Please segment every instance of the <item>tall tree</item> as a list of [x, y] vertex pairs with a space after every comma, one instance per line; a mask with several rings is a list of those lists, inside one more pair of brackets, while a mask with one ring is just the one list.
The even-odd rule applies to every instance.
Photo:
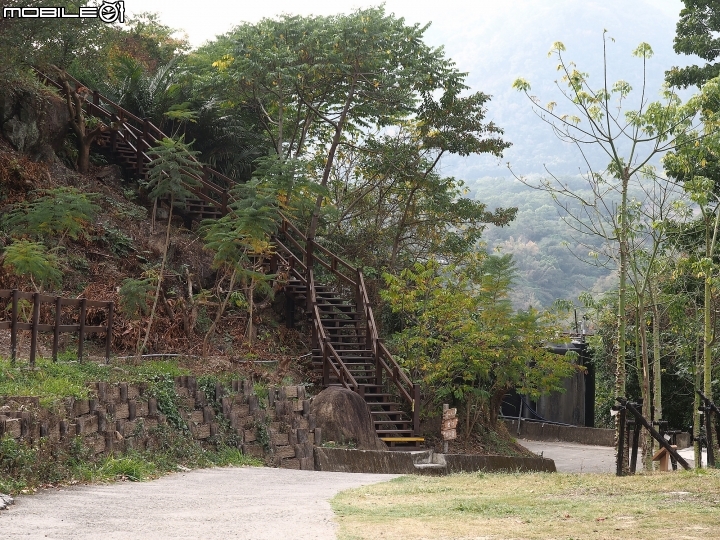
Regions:
[[674, 67], [666, 73], [666, 80], [673, 86], [685, 88], [692, 86], [700, 87], [706, 82], [720, 74], [720, 38], [718, 34], [720, 30], [720, 3], [716, 0], [683, 0], [685, 6], [680, 13], [680, 19], [677, 24], [674, 42], [674, 49], [677, 54], [696, 55], [706, 61], [705, 65], [693, 65], [685, 67]]
[[156, 289], [145, 335], [142, 345], [138, 344], [138, 355], [144, 350], [148, 341], [161, 289], [170, 241], [171, 224], [174, 206], [181, 204], [192, 195], [191, 189], [200, 185], [199, 178], [202, 173], [200, 165], [194, 158], [197, 153], [190, 150], [183, 140], [175, 140], [165, 138], [148, 151], [154, 159], [149, 163], [147, 187], [151, 198], [156, 200], [165, 198], [169, 199], [169, 206], [165, 240], [161, 265], [158, 273]]
[[[442, 50], [430, 47], [421, 40], [427, 27], [405, 25], [404, 19], [389, 15], [381, 7], [355, 11], [348, 15], [309, 18], [285, 16], [275, 20], [266, 19], [255, 25], [241, 25], [231, 34], [238, 46], [216, 60], [215, 65], [228, 83], [227, 102], [253, 108], [277, 155], [285, 157], [300, 157], [306, 152], [312, 154], [317, 168], [318, 183], [324, 188], [328, 185], [339, 148], [357, 133], [394, 124], [413, 114], [436, 120], [444, 115], [457, 123], [473, 123], [482, 116], [487, 95], [479, 94], [466, 99], [477, 104], [463, 118], [452, 108], [463, 101], [458, 94], [465, 90], [464, 77], [443, 54]], [[508, 144], [499, 139], [500, 130], [491, 123], [480, 123], [465, 131], [465, 138], [447, 144], [449, 151], [461, 154], [468, 151], [468, 143], [473, 142], [472, 152], [492, 152], [499, 155]], [[308, 230], [308, 237], [314, 237], [318, 228], [324, 197], [318, 196]], [[442, 140], [449, 130], [438, 127], [440, 121], [430, 122], [426, 136]], [[445, 96], [438, 104], [432, 98], [437, 92]]]
[[[717, 263], [717, 243], [720, 232], [720, 197], [717, 190], [720, 178], [717, 174], [718, 155], [720, 151], [720, 133], [717, 129], [720, 122], [720, 115], [714, 107], [702, 106], [705, 136], [701, 138], [699, 133], [690, 133], [685, 136], [696, 143], [682, 145], [679, 149], [668, 156], [665, 162], [670, 174], [680, 181], [699, 211], [699, 216], [685, 228], [695, 240], [686, 241], [686, 258], [694, 274], [703, 281], [702, 375], [700, 379], [703, 393], [712, 399], [713, 363], [713, 348], [716, 342], [715, 316], [714, 312], [720, 281], [720, 269]], [[720, 82], [716, 79], [704, 85], [696, 99], [702, 103], [717, 103], [720, 95]], [[694, 414], [695, 431], [699, 431], [699, 416]], [[714, 177], [704, 176], [708, 173]]]
[[545, 316], [534, 310], [513, 314], [508, 295], [514, 272], [511, 255], [489, 256], [481, 254], [467, 267], [441, 265], [434, 259], [405, 269], [397, 276], [384, 274], [388, 286], [382, 295], [399, 319], [402, 329], [393, 336], [391, 342], [398, 361], [416, 381], [422, 381], [427, 393], [426, 398], [435, 405], [451, 401], [459, 404], [464, 414], [466, 436], [470, 436], [473, 427], [478, 421], [487, 428], [494, 430], [502, 399], [510, 389], [534, 396], [557, 389], [564, 378], [573, 373], [570, 358], [550, 353], [541, 344], [555, 333], [555, 328]]
[[[586, 176], [597, 197], [591, 201], [580, 200], [583, 216], [575, 221], [583, 231], [602, 236], [612, 247], [617, 266], [619, 282], [618, 309], [617, 313], [616, 396], [626, 395], [626, 310], [632, 252], [632, 209], [628, 195], [631, 182], [638, 182], [641, 175], [652, 176], [651, 160], [687, 141], [678, 137], [692, 129], [692, 124], [697, 112], [697, 101], [683, 107], [675, 93], [665, 90], [663, 102], [649, 102], [645, 85], [647, 60], [652, 56], [652, 49], [644, 42], [632, 53], [642, 61], [642, 86], [636, 110], [628, 110], [626, 104], [632, 89], [629, 83], [621, 80], [612, 84], [608, 81], [606, 48], [607, 40], [603, 32], [603, 84], [597, 89], [591, 88], [588, 76], [564, 58], [565, 46], [559, 42], [554, 44], [550, 54], [559, 60], [558, 68], [566, 89], [561, 88], [564, 104], [572, 110], [571, 114], [556, 112], [557, 103], [551, 102], [543, 107], [538, 98], [531, 96], [529, 83], [522, 79], [515, 80], [514, 87], [526, 94], [533, 103], [536, 114], [551, 126], [558, 137], [576, 146], [588, 171]], [[568, 197], [576, 200], [580, 199], [555, 178], [532, 186], [550, 191], [557, 200]], [[585, 148], [589, 145], [599, 147], [609, 161], [601, 167], [593, 163]], [[598, 215], [603, 220], [609, 220], [608, 226], [597, 222]], [[607, 197], [614, 193], [618, 199]]]

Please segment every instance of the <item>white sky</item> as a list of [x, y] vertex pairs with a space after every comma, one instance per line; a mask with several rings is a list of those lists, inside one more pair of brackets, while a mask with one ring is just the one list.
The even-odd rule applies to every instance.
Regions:
[[[267, 1], [247, 0], [239, 2], [231, 0], [202, 0], [198, 2], [179, 2], [175, 0], [125, 0], [126, 10], [131, 13], [147, 11], [160, 13], [162, 22], [173, 28], [186, 30], [192, 44], [196, 46], [230, 30], [234, 26], [244, 21], [254, 22], [267, 17], [272, 18], [283, 13], [306, 15], [328, 15], [341, 12], [350, 12], [357, 8], [380, 5], [381, 1], [353, 0], [273, 0]], [[474, 25], [480, 18], [490, 23], [494, 19], [504, 20], [506, 15], [515, 13], [521, 16], [534, 12], [539, 13], [538, 24], [542, 24], [546, 16], [559, 16], [567, 4], [583, 4], [591, 0], [386, 0], [386, 11], [404, 17], [409, 23], [431, 23], [444, 33], [458, 32], [466, 33], [469, 25]], [[654, 7], [674, 17], [678, 14], [682, 6], [681, 0], [624, 0], [628, 4], [647, 4], [651, 2]]]

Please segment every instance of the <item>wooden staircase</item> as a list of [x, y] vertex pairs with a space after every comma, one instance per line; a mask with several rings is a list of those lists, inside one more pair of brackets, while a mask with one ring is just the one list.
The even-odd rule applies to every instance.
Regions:
[[[420, 387], [410, 381], [379, 338], [362, 272], [314, 241], [305, 237], [291, 222], [284, 220], [276, 239], [277, 252], [270, 271], [288, 275], [285, 291], [294, 304], [303, 307], [312, 329], [312, 357], [314, 370], [322, 380], [322, 386], [342, 386], [358, 393], [365, 399], [378, 436], [392, 447], [421, 445], [425, 440], [419, 436], [419, 413]], [[327, 276], [322, 285], [315, 281], [316, 270]]]
[[[360, 394], [366, 402], [378, 436], [392, 446], [420, 446], [425, 440], [419, 436], [420, 386], [410, 381], [379, 338], [362, 272], [338, 257], [312, 239], [307, 238], [284, 217], [276, 239], [277, 253], [268, 264], [270, 272], [289, 276], [284, 286], [287, 297], [297, 306], [303, 308], [311, 329], [313, 367], [325, 386], [342, 386]], [[149, 121], [140, 119], [96, 91], [83, 100], [85, 114], [99, 118], [112, 128], [103, 134], [96, 142], [112, 154], [125, 169], [141, 180], [147, 177], [149, 158], [147, 151], [166, 135]], [[235, 183], [232, 179], [206, 166], [202, 166], [203, 176], [195, 176], [200, 186], [189, 188], [196, 197], [185, 201], [185, 214], [197, 220], [218, 218], [229, 213], [229, 188]], [[36, 70], [39, 77], [46, 84], [64, 90], [60, 83]], [[323, 285], [315, 281], [316, 272], [323, 275]], [[82, 86], [80, 82], [69, 77], [76, 88]]]

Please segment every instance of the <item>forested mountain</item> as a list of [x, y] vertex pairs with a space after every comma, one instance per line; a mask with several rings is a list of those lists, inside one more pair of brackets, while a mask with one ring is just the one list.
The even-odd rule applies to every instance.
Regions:
[[[579, 293], [590, 292], [597, 295], [616, 285], [616, 276], [613, 265], [603, 265], [589, 256], [590, 246], [599, 247], [603, 240], [574, 231], [566, 220], [568, 216], [554, 201], [549, 193], [531, 188], [513, 178], [485, 178], [469, 183], [469, 188], [476, 199], [485, 202], [491, 209], [499, 206], [519, 208], [516, 218], [505, 227], [488, 227], [482, 237], [488, 250], [512, 255], [517, 267], [518, 273], [511, 296], [514, 306], [519, 309], [526, 309], [530, 306], [547, 308], [557, 299], [577, 300]], [[587, 185], [583, 179], [576, 177], [562, 177], [578, 194], [588, 194]]]

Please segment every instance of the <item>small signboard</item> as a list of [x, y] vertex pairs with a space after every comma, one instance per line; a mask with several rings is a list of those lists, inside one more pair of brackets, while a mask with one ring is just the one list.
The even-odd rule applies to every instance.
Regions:
[[457, 434], [456, 429], [458, 422], [458, 418], [456, 417], [457, 409], [453, 408], [454, 409], [448, 409], [443, 411], [443, 416], [441, 430], [441, 435], [445, 441], [457, 439]]

